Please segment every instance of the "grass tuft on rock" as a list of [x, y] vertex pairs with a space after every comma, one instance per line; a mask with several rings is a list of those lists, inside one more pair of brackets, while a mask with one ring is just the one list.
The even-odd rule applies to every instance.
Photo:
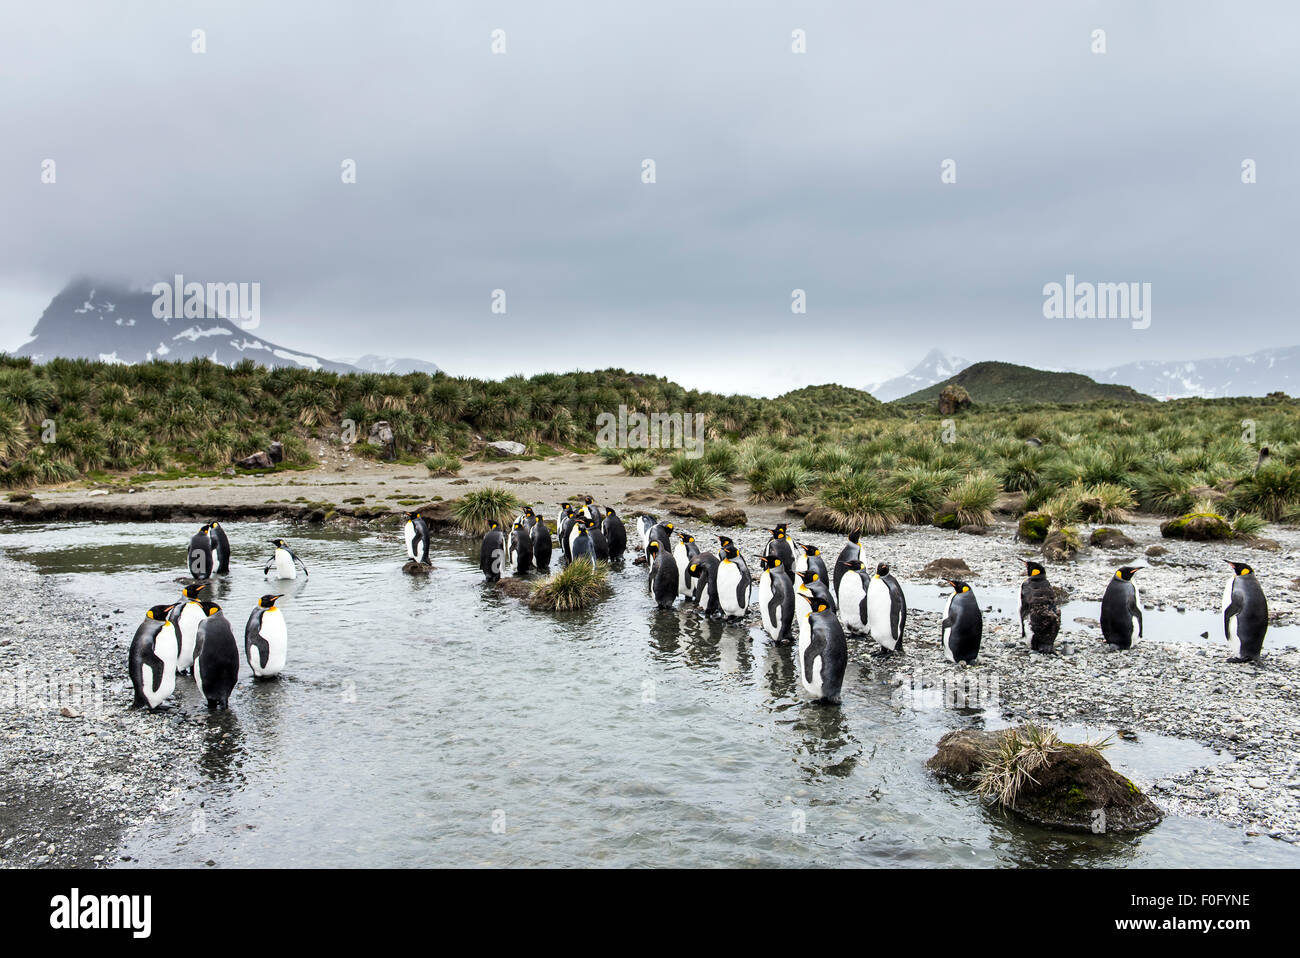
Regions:
[[608, 589], [608, 573], [606, 564], [579, 560], [571, 563], [545, 580], [535, 585], [528, 600], [530, 609], [542, 611], [574, 611], [588, 608], [604, 597]]

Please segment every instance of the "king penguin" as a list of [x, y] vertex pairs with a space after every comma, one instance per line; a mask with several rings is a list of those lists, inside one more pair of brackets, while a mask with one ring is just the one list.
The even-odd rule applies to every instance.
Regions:
[[137, 629], [131, 643], [128, 659], [128, 667], [135, 694], [132, 706], [146, 706], [151, 710], [157, 709], [174, 692], [179, 643], [175, 629], [168, 617], [173, 605], [158, 605], [147, 610], [144, 620]]
[[213, 550], [213, 560], [215, 564], [215, 573], [224, 575], [229, 573], [230, 553], [229, 541], [224, 529], [217, 519], [210, 521], [208, 528]]
[[551, 533], [544, 520], [538, 517], [531, 531], [532, 546], [534, 563], [539, 570], [549, 568], [553, 549], [552, 548]]
[[719, 605], [723, 614], [731, 618], [739, 618], [744, 616], [748, 609], [752, 587], [752, 580], [747, 565], [730, 539], [719, 537], [725, 541], [716, 570], [716, 587]]
[[892, 574], [888, 563], [880, 562], [868, 583], [866, 604], [868, 630], [880, 649], [876, 654], [886, 655], [903, 651], [903, 639], [908, 613], [906, 599], [900, 584]]
[[765, 630], [775, 642], [784, 644], [792, 641], [791, 630], [794, 612], [794, 590], [782, 560], [777, 556], [763, 555], [759, 559], [761, 570], [758, 591], [758, 600], [760, 615]]
[[586, 520], [575, 521], [575, 530], [572, 536], [570, 547], [571, 557], [570, 562], [589, 561], [595, 566], [597, 561], [593, 540], [589, 534]]
[[176, 663], [177, 674], [184, 674], [192, 669], [196, 642], [198, 625], [206, 615], [204, 603], [198, 599], [199, 593], [207, 588], [205, 582], [187, 586], [183, 589], [182, 600], [172, 607], [168, 619], [176, 630], [179, 642], [179, 651]]
[[695, 591], [689, 573], [689, 567], [694, 558], [701, 553], [693, 535], [684, 531], [678, 531], [679, 543], [673, 548], [673, 557], [678, 570], [679, 579], [678, 584], [678, 595], [687, 598], [693, 599]]
[[858, 570], [862, 568], [863, 559], [862, 550], [859, 540], [861, 533], [857, 529], [848, 534], [848, 541], [839, 554], [832, 575], [832, 588], [838, 600], [840, 581], [849, 567], [848, 563], [854, 561], [859, 563]]
[[797, 575], [805, 571], [815, 571], [819, 576], [821, 581], [827, 584], [831, 608], [835, 609], [834, 594], [831, 590], [830, 576], [819, 548], [809, 543], [797, 544], [797, 551], [795, 557], [795, 571]]
[[511, 574], [518, 576], [526, 574], [532, 568], [532, 542], [522, 522], [517, 520], [513, 525], [510, 533], [508, 549], [508, 564]]
[[719, 547], [718, 554], [721, 556], [731, 549], [736, 552], [736, 556], [733, 561], [737, 562], [741, 567], [745, 571], [746, 575], [750, 575], [748, 568], [747, 561], [740, 553], [734, 542], [730, 537], [723, 535], [718, 535]]
[[429, 557], [430, 534], [428, 525], [419, 512], [406, 512], [407, 520], [404, 526], [404, 536], [409, 559], [426, 565], [431, 564]]
[[604, 517], [600, 524], [601, 531], [607, 543], [610, 559], [621, 559], [626, 550], [627, 542], [627, 534], [626, 529], [621, 519], [612, 508], [606, 508]]
[[1260, 655], [1268, 624], [1268, 610], [1266, 598], [1251, 566], [1226, 559], [1232, 565], [1234, 572], [1224, 591], [1223, 602], [1224, 632], [1229, 644], [1230, 662], [1244, 662], [1257, 660]]
[[214, 603], [207, 606], [207, 616], [198, 626], [194, 668], [195, 681], [209, 708], [227, 709], [229, 697], [237, 682], [240, 666], [239, 650], [230, 624], [219, 606]]
[[268, 679], [278, 676], [285, 666], [287, 655], [287, 629], [283, 613], [274, 602], [283, 595], [263, 595], [252, 611], [246, 625], [245, 642], [245, 653], [255, 679]]
[[845, 559], [842, 554], [837, 563], [838, 580], [835, 584], [835, 591], [840, 619], [845, 629], [851, 633], [865, 633], [868, 629], [868, 610], [867, 599], [870, 579], [864, 569], [861, 559], [854, 557]]
[[1022, 639], [1026, 637], [1025, 620], [1029, 620], [1031, 634], [1030, 647], [1033, 652], [1051, 653], [1060, 628], [1060, 613], [1057, 606], [1055, 591], [1048, 581], [1045, 568], [1040, 562], [1026, 560], [1026, 577], [1021, 586], [1020, 595], [1019, 617], [1022, 630]]
[[505, 569], [506, 559], [503, 535], [498, 520], [490, 520], [488, 530], [483, 539], [480, 548], [480, 568], [488, 582], [494, 582], [500, 579]]
[[641, 546], [642, 554], [646, 552], [650, 538], [649, 534], [651, 529], [658, 523], [657, 517], [649, 514], [639, 514], [636, 519], [636, 529]]
[[659, 607], [664, 609], [671, 608], [677, 596], [678, 571], [674, 556], [662, 549], [658, 541], [652, 540], [649, 544], [647, 555], [649, 589]]
[[210, 577], [214, 569], [212, 541], [206, 524], [191, 538], [187, 552], [187, 563], [191, 577], [198, 579], [206, 579]]
[[273, 555], [264, 568], [264, 576], [268, 574], [273, 565], [276, 571], [276, 579], [289, 580], [296, 579], [296, 565], [301, 565], [305, 576], [310, 576], [305, 564], [293, 552], [283, 538], [272, 539], [275, 548]]
[[793, 583], [796, 575], [794, 551], [788, 535], [788, 523], [779, 523], [770, 531], [771, 537], [765, 547], [764, 555], [775, 557], [781, 560], [781, 567]]
[[954, 591], [947, 602], [941, 626], [941, 642], [946, 660], [956, 663], [974, 663], [978, 657], [982, 636], [982, 613], [969, 584], [959, 580], [948, 580]]
[[693, 596], [695, 603], [703, 609], [706, 616], [718, 615], [722, 613], [717, 586], [717, 571], [719, 563], [719, 558], [711, 553], [701, 552], [694, 557], [688, 566], [688, 575], [693, 584]]
[[814, 700], [836, 704], [840, 703], [843, 680], [848, 660], [847, 644], [843, 630], [828, 602], [829, 593], [824, 584], [818, 583], [821, 587], [817, 592], [804, 587], [797, 593], [796, 614], [800, 619], [797, 660], [799, 677], [802, 686]]
[[1135, 631], [1142, 638], [1143, 623], [1139, 592], [1132, 578], [1139, 568], [1126, 566], [1118, 569], [1110, 581], [1104, 593], [1101, 608], [1100, 622], [1104, 640], [1113, 649], [1127, 650], [1131, 647]]

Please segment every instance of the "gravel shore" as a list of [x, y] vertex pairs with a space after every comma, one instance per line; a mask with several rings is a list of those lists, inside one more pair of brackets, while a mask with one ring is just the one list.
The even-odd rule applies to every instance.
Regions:
[[127, 649], [138, 622], [122, 610], [86, 607], [27, 566], [0, 555], [0, 867], [95, 867], [106, 865], [124, 839], [148, 817], [175, 805], [184, 789], [183, 780], [203, 737], [203, 725], [173, 708], [154, 715], [128, 708], [132, 695], [125, 669]]

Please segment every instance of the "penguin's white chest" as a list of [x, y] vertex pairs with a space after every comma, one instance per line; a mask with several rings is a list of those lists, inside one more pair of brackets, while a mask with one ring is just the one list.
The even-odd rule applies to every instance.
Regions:
[[720, 606], [727, 615], [738, 616], [745, 614], [748, 603], [748, 588], [741, 590], [742, 574], [737, 564], [729, 560], [723, 560], [719, 565], [717, 573], [717, 586]]
[[[1228, 642], [1230, 654], [1234, 657], [1240, 657], [1240, 637], [1238, 631], [1238, 615], [1235, 615], [1225, 623], [1225, 636]], [[1225, 615], [1232, 602], [1235, 579], [1235, 575], [1228, 580], [1224, 590], [1222, 611]]]
[[779, 634], [781, 624], [776, 620], [780, 610], [772, 608], [773, 604], [772, 574], [771, 570], [764, 570], [759, 580], [759, 602], [760, 614], [765, 630], [774, 638]]
[[259, 634], [268, 646], [267, 657], [264, 665], [259, 662], [260, 655], [256, 646], [250, 647], [249, 658], [250, 664], [256, 676], [267, 677], [279, 674], [285, 666], [287, 657], [287, 629], [281, 609], [275, 608], [266, 610], [263, 614]]
[[846, 628], [855, 631], [862, 631], [867, 625], [861, 618], [862, 599], [866, 596], [861, 577], [856, 570], [849, 569], [842, 575], [837, 596], [840, 617]]
[[179, 630], [180, 648], [176, 664], [177, 669], [183, 670], [191, 668], [194, 660], [194, 655], [198, 625], [205, 617], [201, 607], [198, 602], [190, 601], [185, 604], [179, 616]]
[[[955, 662], [955, 657], [949, 639], [952, 630], [950, 626], [946, 626], [942, 629], [941, 642], [945, 657], [950, 662]], [[944, 618], [944, 622], [948, 620], [951, 610], [951, 606], [955, 597], [956, 593], [949, 597], [945, 607]]]
[[142, 667], [142, 677], [145, 696], [151, 708], [155, 708], [164, 701], [173, 695], [175, 688], [178, 641], [174, 626], [167, 622], [159, 631], [154, 640], [154, 654], [162, 663], [162, 674], [157, 693], [153, 692], [155, 676], [152, 668], [146, 664]]
[[[1133, 588], [1134, 608], [1141, 609], [1141, 597], [1136, 583], [1131, 583]], [[1131, 632], [1132, 636], [1138, 635], [1140, 628], [1140, 622], [1136, 615], [1131, 617]]]
[[296, 579], [296, 569], [292, 558], [289, 552], [282, 548], [277, 548], [274, 555], [274, 561], [277, 577], [280, 579]]
[[868, 629], [871, 635], [878, 643], [887, 648], [893, 649], [899, 637], [893, 634], [892, 606], [893, 600], [887, 585], [878, 575], [871, 579], [867, 592]]
[[673, 555], [676, 565], [678, 574], [677, 591], [680, 596], [692, 596], [693, 592], [688, 575], [689, 559], [685, 543], [680, 543], [673, 549]]
[[409, 558], [413, 560], [417, 559], [415, 552], [415, 544], [416, 532], [414, 524], [411, 520], [408, 520], [404, 528], [406, 546]]

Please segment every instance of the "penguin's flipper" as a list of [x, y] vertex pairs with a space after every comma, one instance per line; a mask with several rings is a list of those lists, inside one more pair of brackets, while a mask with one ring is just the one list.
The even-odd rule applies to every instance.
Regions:
[[274, 555], [266, 564], [264, 568], [264, 576], [269, 573], [270, 568], [274, 562]]
[[1229, 623], [1233, 617], [1239, 615], [1243, 608], [1242, 604], [1237, 597], [1234, 590], [1233, 598], [1228, 606], [1224, 609], [1224, 630], [1225, 638], [1229, 636]]
[[293, 553], [292, 550], [288, 550], [291, 557], [291, 559], [301, 565], [305, 576], [309, 577], [309, 573], [304, 562]]
[[151, 671], [152, 683], [152, 690], [155, 694], [160, 690], [164, 674], [165, 668], [161, 659], [150, 649], [142, 658], [143, 662], [148, 665]]

